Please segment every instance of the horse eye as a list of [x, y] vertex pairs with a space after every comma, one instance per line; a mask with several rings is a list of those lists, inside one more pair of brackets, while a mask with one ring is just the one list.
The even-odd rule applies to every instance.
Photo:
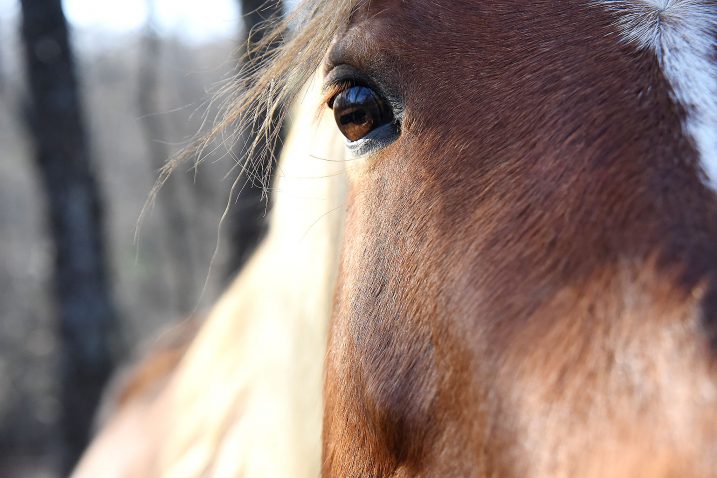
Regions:
[[353, 86], [336, 95], [329, 105], [333, 110], [336, 123], [342, 134], [350, 141], [354, 142], [364, 138], [377, 128], [393, 122], [394, 118], [391, 108], [384, 99], [371, 89], [363, 86]]

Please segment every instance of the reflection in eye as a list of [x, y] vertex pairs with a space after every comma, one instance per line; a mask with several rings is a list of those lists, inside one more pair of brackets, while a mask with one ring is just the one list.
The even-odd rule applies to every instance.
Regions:
[[336, 95], [330, 103], [338, 127], [342, 134], [350, 141], [357, 141], [365, 137], [378, 127], [394, 122], [394, 117], [391, 108], [386, 101], [370, 88], [362, 86], [353, 86]]

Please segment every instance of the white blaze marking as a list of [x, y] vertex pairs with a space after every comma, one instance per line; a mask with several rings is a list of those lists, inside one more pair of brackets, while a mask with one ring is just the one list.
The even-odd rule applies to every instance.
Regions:
[[622, 15], [619, 24], [625, 38], [655, 52], [664, 74], [673, 88], [674, 98], [685, 110], [687, 115], [683, 125], [686, 133], [691, 137], [701, 157], [701, 165], [713, 190], [717, 190], [717, 50], [716, 46], [717, 20], [717, 0], [602, 0], [599, 2]]

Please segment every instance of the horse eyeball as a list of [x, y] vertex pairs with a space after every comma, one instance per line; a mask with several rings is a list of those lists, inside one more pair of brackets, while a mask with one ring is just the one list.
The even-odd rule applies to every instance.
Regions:
[[374, 130], [393, 121], [393, 115], [390, 107], [385, 100], [370, 88], [362, 86], [353, 86], [337, 94], [332, 101], [331, 106], [333, 110], [336, 123], [342, 134], [350, 141], [357, 141], [365, 137]]

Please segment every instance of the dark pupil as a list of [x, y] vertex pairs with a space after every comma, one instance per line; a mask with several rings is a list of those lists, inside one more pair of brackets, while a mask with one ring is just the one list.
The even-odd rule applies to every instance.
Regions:
[[361, 86], [354, 86], [338, 94], [335, 98], [332, 106], [337, 125], [344, 136], [351, 141], [356, 141], [364, 137], [378, 127], [390, 123], [393, 119], [390, 110], [382, 99], [372, 89]]

